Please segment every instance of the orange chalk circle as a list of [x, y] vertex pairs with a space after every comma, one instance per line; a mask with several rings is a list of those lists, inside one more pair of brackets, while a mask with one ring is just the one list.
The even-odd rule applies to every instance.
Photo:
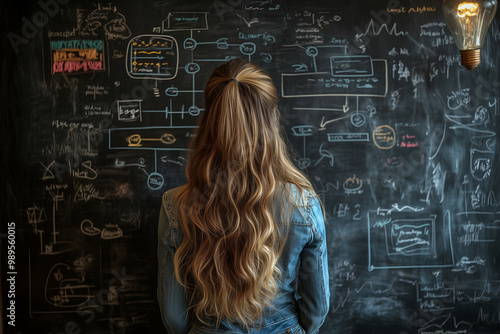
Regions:
[[176, 138], [171, 134], [166, 133], [162, 135], [160, 139], [162, 143], [169, 145], [174, 143], [176, 140]]
[[383, 126], [379, 126], [373, 131], [372, 136], [374, 142], [377, 147], [381, 149], [389, 149], [393, 147], [395, 145], [396, 141], [396, 137], [395, 132], [393, 128], [387, 125], [381, 125]]

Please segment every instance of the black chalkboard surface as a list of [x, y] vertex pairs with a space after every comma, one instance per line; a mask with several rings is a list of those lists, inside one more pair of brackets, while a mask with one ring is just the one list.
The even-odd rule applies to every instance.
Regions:
[[186, 149], [203, 109], [203, 87], [213, 68], [236, 56], [258, 63], [271, 74], [280, 93], [280, 106], [288, 139], [297, 154], [296, 164], [310, 177], [324, 203], [326, 212], [331, 296], [331, 309], [320, 333], [500, 333], [500, 150], [498, 142], [500, 115], [500, 17], [497, 12], [481, 49], [481, 64], [472, 72], [461, 66], [459, 52], [441, 14], [441, 1], [306, 1], [288, 0], [134, 1], [92, 2], [76, 0], [46, 0], [3, 4], [1, 117], [2, 137], [2, 308], [5, 333], [164, 333], [156, 300], [156, 245], [158, 216], [162, 192], [185, 182]]

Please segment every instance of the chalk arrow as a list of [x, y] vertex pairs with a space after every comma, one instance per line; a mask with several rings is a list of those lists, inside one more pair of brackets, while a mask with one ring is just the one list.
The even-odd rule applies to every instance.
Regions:
[[345, 119], [350, 117], [351, 116], [347, 116], [330, 120], [326, 121], [324, 121], [325, 118], [324, 115], [320, 123], [320, 128], [317, 130], [325, 130], [325, 126], [330, 123], [340, 120]]

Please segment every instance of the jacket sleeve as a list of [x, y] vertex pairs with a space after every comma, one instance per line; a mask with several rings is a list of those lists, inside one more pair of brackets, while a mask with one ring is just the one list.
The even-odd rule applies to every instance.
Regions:
[[175, 247], [173, 244], [171, 232], [171, 223], [165, 209], [165, 200], [164, 198], [160, 212], [158, 230], [158, 248], [157, 252], [158, 260], [158, 282], [157, 297], [159, 304], [162, 320], [167, 330], [167, 334], [180, 334], [187, 333], [189, 327], [187, 307], [187, 302], [184, 288], [176, 279], [174, 272], [174, 264], [173, 260], [175, 252]]
[[324, 218], [321, 205], [316, 197], [312, 201], [309, 218], [312, 225], [312, 230], [309, 242], [302, 251], [300, 257], [300, 264], [298, 276], [299, 311], [300, 323], [307, 333], [318, 333], [320, 327], [323, 323], [328, 313], [330, 300], [329, 279], [327, 256], [326, 233]]

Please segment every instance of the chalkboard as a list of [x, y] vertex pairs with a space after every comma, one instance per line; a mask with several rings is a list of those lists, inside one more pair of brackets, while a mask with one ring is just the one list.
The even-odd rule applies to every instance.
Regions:
[[331, 308], [320, 333], [500, 333], [500, 150], [498, 142], [500, 115], [500, 14], [495, 15], [481, 51], [481, 64], [471, 72], [460, 65], [460, 54], [441, 13], [441, 1], [412, 0], [371, 1], [225, 0], [197, 1], [119, 1], [44, 0], [4, 3], [2, 9], [2, 70], [1, 109], [2, 149], [2, 308], [5, 333], [160, 333], [164, 331], [156, 300], [157, 273], [156, 240], [161, 194], [185, 182], [186, 148], [203, 110], [203, 85], [214, 68], [235, 56], [258, 63], [270, 73], [280, 94], [280, 108], [288, 140], [296, 155], [296, 164], [310, 177], [324, 204], [326, 213], [331, 297]]

